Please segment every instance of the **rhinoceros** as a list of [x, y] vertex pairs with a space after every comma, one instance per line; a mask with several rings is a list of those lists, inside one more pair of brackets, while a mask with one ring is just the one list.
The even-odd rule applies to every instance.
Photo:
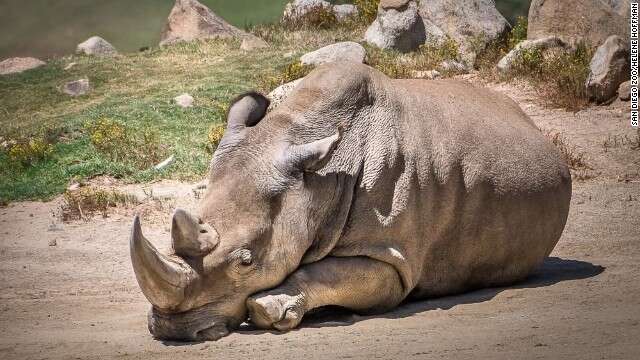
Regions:
[[548, 256], [560, 238], [567, 219], [571, 194], [571, 175], [561, 155], [513, 100], [492, 91], [454, 80], [391, 80], [379, 71], [362, 64], [339, 62], [320, 66], [310, 73], [282, 104], [268, 112], [269, 100], [255, 91], [240, 96], [229, 106], [226, 131], [211, 161], [207, 188], [197, 214], [177, 209], [172, 217], [172, 252], [164, 255], [143, 236], [139, 218], [135, 217], [130, 242], [131, 257], [137, 281], [152, 306], [148, 316], [149, 330], [155, 338], [192, 341], [217, 340], [248, 320], [258, 327], [285, 331], [298, 326], [306, 312], [329, 305], [344, 307], [358, 313], [373, 314], [388, 311], [406, 299], [422, 299], [458, 293], [484, 287], [504, 286], [522, 280]]

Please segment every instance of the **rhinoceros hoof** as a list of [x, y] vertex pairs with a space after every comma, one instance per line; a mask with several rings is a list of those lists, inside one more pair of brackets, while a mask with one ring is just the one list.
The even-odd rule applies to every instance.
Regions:
[[301, 321], [304, 314], [304, 301], [302, 295], [272, 294], [263, 294], [252, 295], [247, 301], [247, 305], [251, 321], [257, 326], [264, 329], [273, 328], [282, 331], [286, 331], [295, 328]]

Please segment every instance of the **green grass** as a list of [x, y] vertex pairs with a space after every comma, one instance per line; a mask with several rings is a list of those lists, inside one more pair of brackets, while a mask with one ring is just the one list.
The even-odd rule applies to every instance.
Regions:
[[[282, 48], [248, 54], [239, 50], [239, 43], [235, 41], [208, 41], [130, 54], [111, 59], [102, 59], [73, 56], [52, 61], [44, 67], [20, 74], [0, 77], [0, 143], [16, 139], [47, 138], [54, 148], [52, 154], [31, 164], [17, 164], [9, 159], [7, 145], [0, 148], [0, 202], [30, 199], [48, 199], [64, 190], [71, 179], [84, 179], [99, 175], [109, 175], [127, 182], [147, 181], [160, 178], [195, 179], [204, 175], [210, 158], [207, 135], [210, 127], [223, 121], [223, 105], [237, 94], [255, 87], [258, 80], [274, 73], [289, 61], [282, 56]], [[135, 162], [115, 158], [96, 149], [89, 137], [89, 129], [97, 120], [106, 118], [114, 120], [135, 131], [152, 130], [159, 135], [159, 141], [166, 153], [175, 155], [175, 162], [163, 171], [135, 166]], [[61, 93], [58, 88], [66, 82], [88, 76], [93, 90], [87, 95], [73, 98]], [[195, 98], [195, 107], [182, 109], [173, 104], [172, 98], [186, 91]], [[72, 62], [77, 64], [65, 72], [63, 67]]]

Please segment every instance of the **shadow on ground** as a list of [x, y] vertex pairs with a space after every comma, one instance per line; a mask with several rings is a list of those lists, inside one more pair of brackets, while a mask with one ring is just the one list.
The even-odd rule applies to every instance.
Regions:
[[[322, 309], [311, 314], [305, 315], [305, 318], [299, 327], [319, 327], [348, 326], [360, 321], [375, 318], [403, 318], [419, 313], [437, 309], [450, 309], [458, 305], [466, 304], [479, 303], [490, 300], [503, 291], [511, 289], [520, 289], [544, 287], [564, 281], [585, 279], [599, 275], [606, 269], [602, 266], [596, 265], [591, 263], [577, 260], [571, 260], [554, 257], [548, 257], [542, 265], [523, 282], [506, 287], [482, 289], [462, 294], [421, 301], [407, 301], [391, 312], [370, 316], [359, 316], [345, 309], [334, 307]], [[241, 332], [250, 333], [261, 333], [266, 331], [256, 329], [249, 325], [241, 328]]]

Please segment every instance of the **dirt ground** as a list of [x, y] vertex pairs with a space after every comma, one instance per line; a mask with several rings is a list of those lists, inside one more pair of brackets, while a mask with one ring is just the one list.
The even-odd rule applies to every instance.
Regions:
[[351, 358], [552, 359], [639, 359], [640, 351], [640, 150], [632, 149], [631, 141], [638, 135], [629, 125], [627, 103], [618, 102], [606, 107], [594, 107], [574, 114], [542, 107], [533, 92], [524, 87], [504, 84], [490, 86], [513, 97], [543, 130], [562, 133], [568, 143], [583, 154], [591, 169], [582, 174], [587, 180], [574, 182], [570, 216], [562, 238], [549, 259], [528, 281], [511, 287], [481, 290], [461, 295], [402, 305], [397, 310], [381, 316], [363, 317], [343, 312], [329, 312], [307, 319], [298, 330], [283, 334], [256, 330], [248, 326], [216, 342], [196, 343], [173, 343], [154, 340], [146, 329], [146, 315], [149, 305], [137, 286], [129, 260], [128, 239], [132, 212], [142, 212], [146, 235], [165, 248], [169, 238], [168, 217], [173, 206], [192, 207], [197, 200], [189, 185], [166, 182], [153, 185], [155, 197], [161, 199], [163, 192], [177, 194], [177, 199], [160, 200], [130, 209], [120, 209], [108, 217], [63, 224], [55, 217], [60, 199], [49, 203], [31, 202], [14, 203], [0, 210], [0, 359], [126, 359], [143, 358], [166, 359], [186, 358], [231, 359]]

